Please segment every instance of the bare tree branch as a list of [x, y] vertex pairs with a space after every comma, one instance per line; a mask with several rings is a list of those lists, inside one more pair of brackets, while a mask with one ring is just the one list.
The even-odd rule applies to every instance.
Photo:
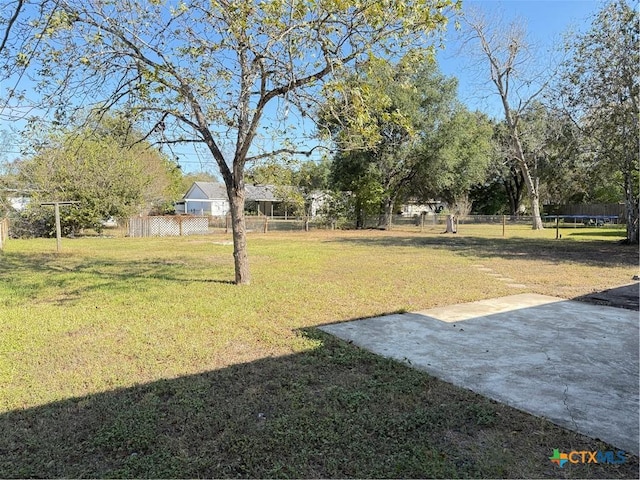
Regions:
[[24, 0], [17, 0], [17, 4], [14, 11], [13, 15], [9, 18], [5, 32], [1, 43], [0, 44], [0, 53], [4, 49], [10, 35], [10, 32], [18, 17], [24, 4]]
[[265, 153], [245, 158], [247, 162], [252, 162], [266, 158], [268, 158], [283, 154], [300, 155], [304, 155], [308, 157], [312, 155], [315, 150], [322, 149], [329, 151], [332, 151], [327, 147], [319, 145], [315, 146], [309, 150], [298, 150], [294, 149], [284, 148], [279, 149]]

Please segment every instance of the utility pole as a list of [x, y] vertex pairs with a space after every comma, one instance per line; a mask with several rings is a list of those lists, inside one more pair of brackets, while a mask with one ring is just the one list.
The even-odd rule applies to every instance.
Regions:
[[43, 202], [39, 204], [42, 206], [54, 206], [56, 229], [57, 251], [59, 254], [61, 251], [61, 229], [60, 216], [59, 205], [64, 205], [62, 206], [77, 204], [81, 202], [75, 201], [52, 201], [50, 202]]

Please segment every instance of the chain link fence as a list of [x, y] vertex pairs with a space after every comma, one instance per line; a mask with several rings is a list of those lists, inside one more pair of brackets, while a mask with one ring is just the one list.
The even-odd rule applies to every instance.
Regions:
[[[247, 216], [245, 220], [247, 231], [254, 232], [316, 230], [317, 229], [378, 229], [385, 228], [383, 216], [372, 216], [363, 218], [359, 226], [352, 220], [322, 218], [320, 217], [306, 218]], [[458, 227], [464, 229], [464, 225], [493, 225], [500, 228], [507, 228], [511, 226], [531, 226], [533, 222], [533, 216], [517, 215], [465, 215], [454, 217], [454, 221]], [[391, 229], [414, 229], [418, 231], [437, 231], [446, 229], [448, 214], [422, 215], [410, 216], [394, 215], [391, 220]], [[613, 217], [604, 221], [600, 221], [585, 217], [578, 218], [549, 215], [542, 217], [543, 225], [547, 228], [555, 227], [557, 221], [560, 227], [568, 227], [575, 228], [621, 224], [620, 219]], [[231, 231], [231, 222], [230, 217], [211, 217], [209, 222], [210, 227], [216, 230]]]
[[[170, 216], [132, 217], [129, 221], [117, 228], [105, 228], [105, 233], [110, 236], [121, 236], [140, 237], [194, 235], [216, 233], [231, 233], [231, 219], [229, 215], [218, 217], [176, 215]], [[256, 233], [308, 231], [314, 230], [380, 229], [385, 228], [383, 216], [371, 216], [363, 218], [358, 226], [354, 220], [320, 217], [278, 217], [247, 215], [245, 219], [246, 231]], [[530, 216], [488, 215], [467, 215], [455, 217], [455, 230], [463, 234], [466, 225], [494, 225], [498, 234], [508, 231], [510, 226], [531, 226], [533, 218]], [[407, 230], [428, 233], [444, 233], [447, 228], [448, 214], [407, 216], [397, 215], [392, 216], [390, 229]], [[612, 226], [624, 222], [620, 219], [612, 217], [606, 221], [584, 217], [547, 215], [542, 217], [545, 228], [573, 228]], [[19, 222], [10, 222], [6, 218], [0, 221], [0, 250], [4, 246], [8, 237], [25, 238], [38, 235], [29, 235], [23, 232]]]
[[[245, 216], [245, 223], [248, 232], [291, 231], [322, 229], [380, 229], [385, 227], [383, 216], [369, 216], [361, 219], [359, 226], [355, 220], [335, 219], [323, 217], [304, 218], [257, 216]], [[413, 216], [393, 215], [391, 221], [391, 229], [395, 228], [423, 230], [444, 229], [447, 221], [448, 214], [439, 214], [437, 215], [419, 215]], [[467, 215], [454, 218], [458, 225], [472, 224], [517, 225], [532, 225], [532, 216], [479, 215]], [[211, 230], [231, 232], [231, 218], [227, 217], [209, 217], [209, 226]], [[546, 219], [548, 226], [555, 225], [555, 217]]]

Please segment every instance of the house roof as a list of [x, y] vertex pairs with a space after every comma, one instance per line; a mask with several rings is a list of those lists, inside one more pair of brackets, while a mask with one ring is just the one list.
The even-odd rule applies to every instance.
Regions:
[[274, 186], [270, 185], [246, 185], [245, 192], [246, 190], [246, 199], [254, 201], [270, 201], [275, 202], [282, 200], [274, 195]]
[[193, 190], [194, 187], [198, 187], [206, 196], [209, 199], [227, 199], [227, 195], [225, 186], [221, 183], [209, 182], [195, 182], [192, 186], [187, 192], [183, 198], [188, 198], [189, 193]]
[[[272, 185], [246, 185], [245, 189], [246, 195], [246, 200], [253, 201], [268, 201], [275, 202], [282, 201], [274, 193], [275, 187]], [[227, 200], [227, 194], [225, 185], [213, 182], [194, 182], [194, 183], [184, 196], [183, 199], [188, 199], [188, 196], [195, 187], [198, 187], [206, 196], [210, 200]]]

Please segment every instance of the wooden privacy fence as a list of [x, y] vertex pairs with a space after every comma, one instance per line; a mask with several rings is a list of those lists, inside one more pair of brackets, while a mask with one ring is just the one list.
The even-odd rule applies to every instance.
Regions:
[[204, 216], [148, 216], [146, 217], [133, 217], [129, 219], [128, 232], [128, 236], [134, 237], [173, 236], [178, 236], [208, 233], [208, 217]]
[[0, 250], [2, 250], [8, 238], [9, 226], [9, 221], [7, 218], [3, 218], [5, 219], [0, 220]]

